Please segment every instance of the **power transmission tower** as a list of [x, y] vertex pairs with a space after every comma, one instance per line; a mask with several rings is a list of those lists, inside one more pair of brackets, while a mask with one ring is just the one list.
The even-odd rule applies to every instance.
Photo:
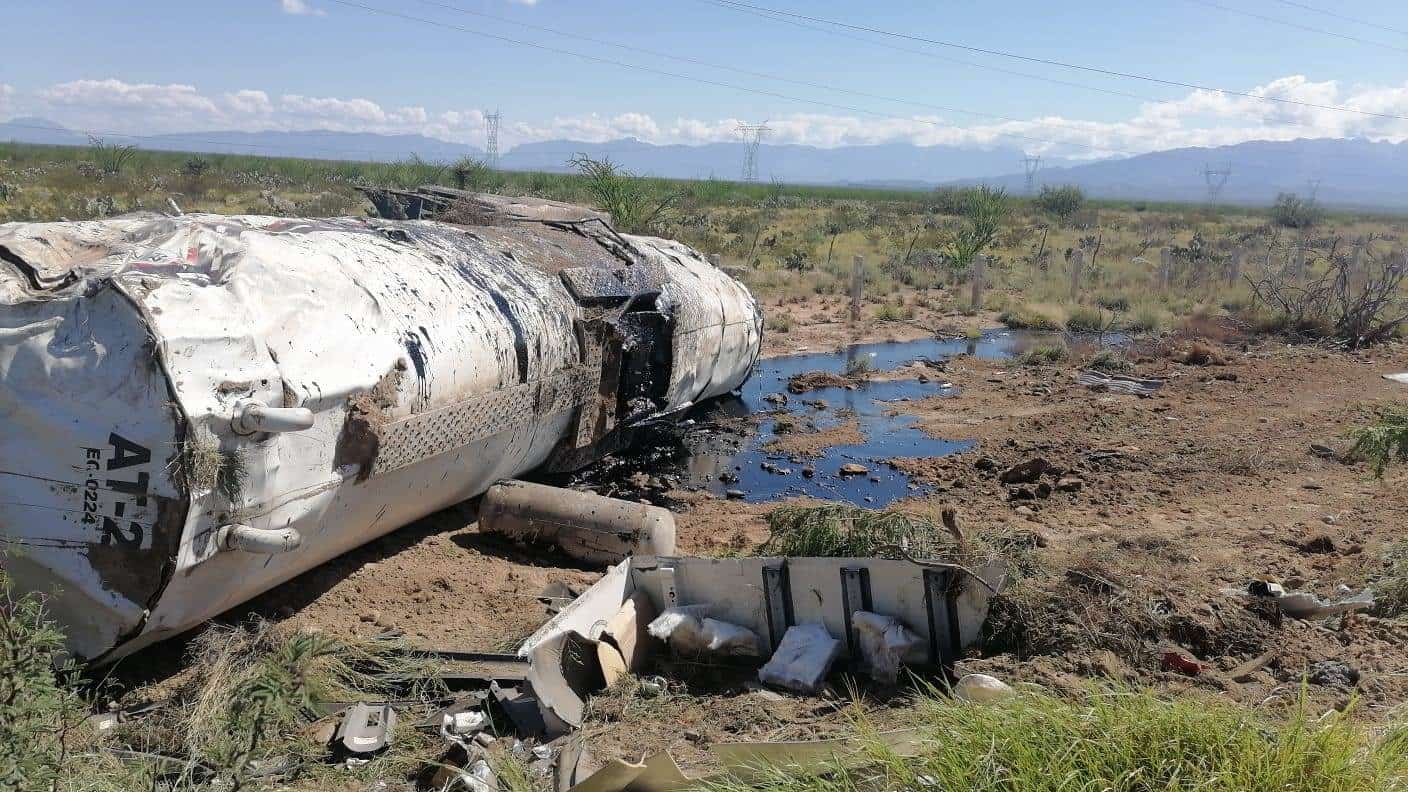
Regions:
[[492, 113], [485, 113], [486, 131], [486, 143], [485, 154], [486, 164], [491, 168], [497, 169], [499, 162], [499, 154], [498, 139], [501, 117], [501, 113], [497, 110]]
[[1035, 178], [1041, 164], [1041, 157], [1036, 155], [1024, 154], [1022, 162], [1025, 174], [1025, 185], [1026, 193], [1030, 195], [1034, 192], [1035, 182]]
[[1209, 206], [1215, 206], [1231, 174], [1231, 167], [1229, 162], [1218, 169], [1206, 164], [1203, 173], [1207, 188], [1207, 202]]
[[758, 178], [757, 157], [760, 144], [763, 137], [771, 129], [764, 124], [751, 125], [739, 123], [736, 130], [743, 136], [745, 146], [742, 177], [745, 182], [755, 182]]

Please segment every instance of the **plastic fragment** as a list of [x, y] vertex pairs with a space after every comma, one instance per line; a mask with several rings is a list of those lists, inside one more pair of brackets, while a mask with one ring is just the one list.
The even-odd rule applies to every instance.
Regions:
[[824, 626], [818, 622], [789, 627], [773, 655], [759, 671], [759, 680], [765, 683], [799, 692], [810, 692], [816, 689], [827, 674], [841, 650], [841, 643], [831, 636]]

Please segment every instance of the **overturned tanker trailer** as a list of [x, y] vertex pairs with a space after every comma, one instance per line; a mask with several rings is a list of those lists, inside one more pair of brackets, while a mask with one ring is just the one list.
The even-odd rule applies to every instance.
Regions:
[[466, 215], [450, 221], [146, 215], [92, 221], [0, 224], [0, 561], [17, 589], [44, 591], [77, 656], [115, 658], [185, 629], [382, 534], [531, 469], [578, 467], [626, 442], [631, 427], [740, 387], [760, 351], [761, 313], [750, 292], [681, 243], [618, 233], [591, 210], [546, 202], [465, 195]]

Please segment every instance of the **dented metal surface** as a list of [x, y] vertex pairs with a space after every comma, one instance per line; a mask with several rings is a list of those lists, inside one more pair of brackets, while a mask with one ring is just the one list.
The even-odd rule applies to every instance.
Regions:
[[[615, 233], [594, 211], [486, 198], [475, 225], [422, 221], [146, 215], [87, 222], [0, 225], [0, 548], [5, 568], [22, 588], [56, 592], [52, 604], [77, 655], [112, 657], [177, 633], [364, 542], [534, 467], [579, 465], [622, 443], [630, 425], [730, 391], [743, 383], [760, 349], [761, 314], [749, 292], [683, 244]], [[623, 285], [610, 294], [584, 295], [567, 284], [603, 279]]]

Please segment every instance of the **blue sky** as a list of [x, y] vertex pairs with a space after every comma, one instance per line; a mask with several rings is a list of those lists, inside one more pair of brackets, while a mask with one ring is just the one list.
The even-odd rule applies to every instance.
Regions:
[[[840, 35], [784, 24], [704, 0], [647, 3], [616, 0], [346, 0], [435, 22], [428, 24], [366, 11], [334, 0], [150, 0], [139, 4], [73, 0], [5, 0], [6, 53], [0, 68], [0, 116], [36, 115], [76, 127], [135, 133], [228, 129], [326, 129], [421, 133], [471, 143], [483, 142], [482, 107], [502, 109], [505, 143], [562, 137], [599, 140], [631, 135], [658, 142], [729, 140], [737, 120], [770, 120], [774, 140], [825, 145], [887, 141], [1016, 145], [1074, 157], [1253, 139], [1358, 135], [1395, 140], [1408, 137], [1408, 122], [1210, 94], [849, 32]], [[1380, 26], [1362, 24], [1275, 0], [1165, 0], [1158, 2], [851, 2], [833, 0], [747, 0], [758, 5], [977, 46], [1286, 98], [1408, 116], [1408, 32], [1408, 4], [1383, 0], [1305, 0], [1299, 3]], [[466, 33], [451, 25], [716, 81], [856, 108], [870, 113], [809, 104], [604, 64]], [[642, 49], [958, 110], [951, 112], [765, 79], [659, 57]], [[628, 45], [622, 49], [518, 26], [513, 21]], [[982, 68], [992, 66], [1088, 86], [1082, 89]], [[1295, 25], [1319, 28], [1362, 42], [1299, 29]]]

